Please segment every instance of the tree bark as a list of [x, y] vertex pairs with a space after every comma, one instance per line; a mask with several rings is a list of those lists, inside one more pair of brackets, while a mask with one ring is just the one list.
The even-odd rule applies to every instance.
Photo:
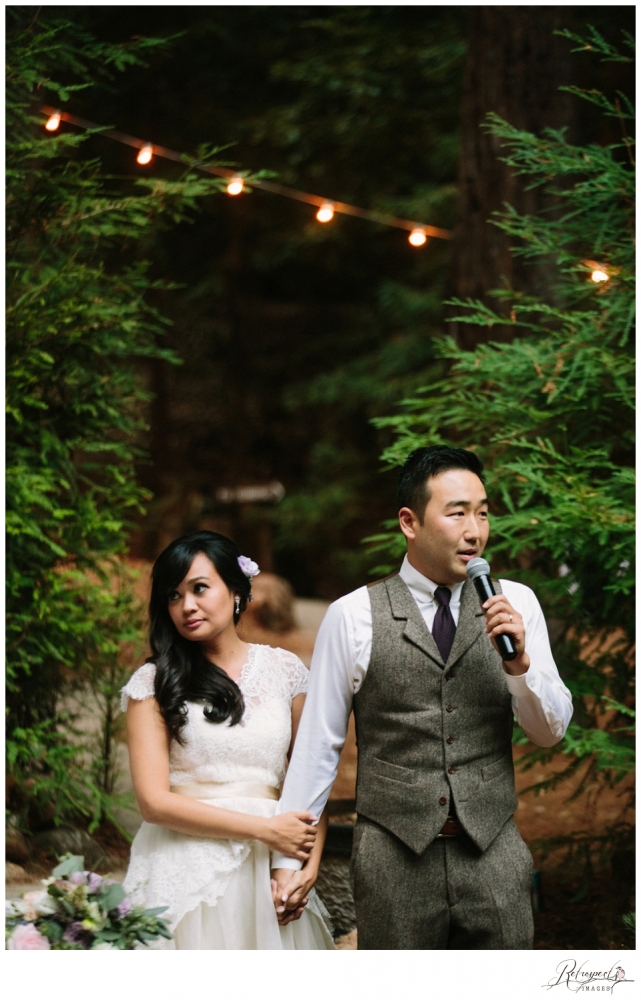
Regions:
[[[545, 264], [530, 265], [510, 253], [510, 238], [487, 220], [508, 201], [522, 214], [536, 214], [547, 204], [546, 196], [538, 189], [526, 192], [524, 182], [499, 160], [501, 149], [498, 139], [481, 127], [488, 113], [493, 111], [516, 127], [539, 134], [546, 127], [558, 128], [571, 125], [571, 97], [557, 88], [570, 82], [570, 43], [553, 32], [569, 25], [570, 12], [567, 7], [482, 6], [469, 8], [468, 49], [462, 100], [460, 171], [460, 219], [452, 244], [450, 292], [454, 297], [480, 299], [498, 309], [497, 302], [487, 295], [491, 289], [509, 286], [531, 294], [540, 290], [545, 281]], [[510, 340], [513, 334], [509, 327], [491, 331], [453, 322], [449, 328], [462, 348], [471, 349], [484, 340]]]

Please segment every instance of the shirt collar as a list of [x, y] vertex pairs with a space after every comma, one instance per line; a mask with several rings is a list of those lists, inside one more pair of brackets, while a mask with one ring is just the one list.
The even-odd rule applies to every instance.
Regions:
[[[411, 565], [406, 554], [400, 570], [399, 575], [408, 587], [415, 597], [424, 602], [429, 601], [433, 602], [435, 599], [434, 594], [438, 585], [423, 575]], [[460, 594], [465, 581], [455, 584], [450, 587], [452, 594], [451, 602], [458, 603], [460, 600]]]

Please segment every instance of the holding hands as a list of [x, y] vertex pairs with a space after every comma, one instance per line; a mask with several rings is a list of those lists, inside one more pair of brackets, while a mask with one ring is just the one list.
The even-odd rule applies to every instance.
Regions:
[[318, 869], [309, 862], [302, 870], [294, 871], [290, 869], [274, 869], [271, 875], [272, 896], [278, 918], [278, 922], [282, 926], [300, 918], [308, 901], [309, 893], [317, 879]]
[[308, 901], [309, 894], [317, 879], [328, 826], [328, 810], [325, 809], [318, 825], [318, 836], [302, 870], [294, 870], [287, 868], [272, 869], [271, 876], [272, 896], [279, 924], [283, 926], [300, 918]]

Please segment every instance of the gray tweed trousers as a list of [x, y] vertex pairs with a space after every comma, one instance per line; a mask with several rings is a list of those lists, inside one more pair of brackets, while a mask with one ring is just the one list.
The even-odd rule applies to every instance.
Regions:
[[481, 852], [465, 834], [455, 838], [436, 838], [419, 857], [393, 834], [377, 824], [359, 816], [354, 833], [351, 869], [356, 911], [359, 950], [531, 949], [533, 945], [533, 923], [530, 890], [533, 862], [513, 820], [509, 820], [485, 852]]

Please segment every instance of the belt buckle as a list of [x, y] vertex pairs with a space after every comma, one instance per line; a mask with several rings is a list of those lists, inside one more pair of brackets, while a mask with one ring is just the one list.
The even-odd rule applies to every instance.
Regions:
[[441, 831], [437, 834], [437, 838], [448, 839], [453, 839], [459, 836], [461, 832], [460, 824], [455, 817], [448, 816]]

